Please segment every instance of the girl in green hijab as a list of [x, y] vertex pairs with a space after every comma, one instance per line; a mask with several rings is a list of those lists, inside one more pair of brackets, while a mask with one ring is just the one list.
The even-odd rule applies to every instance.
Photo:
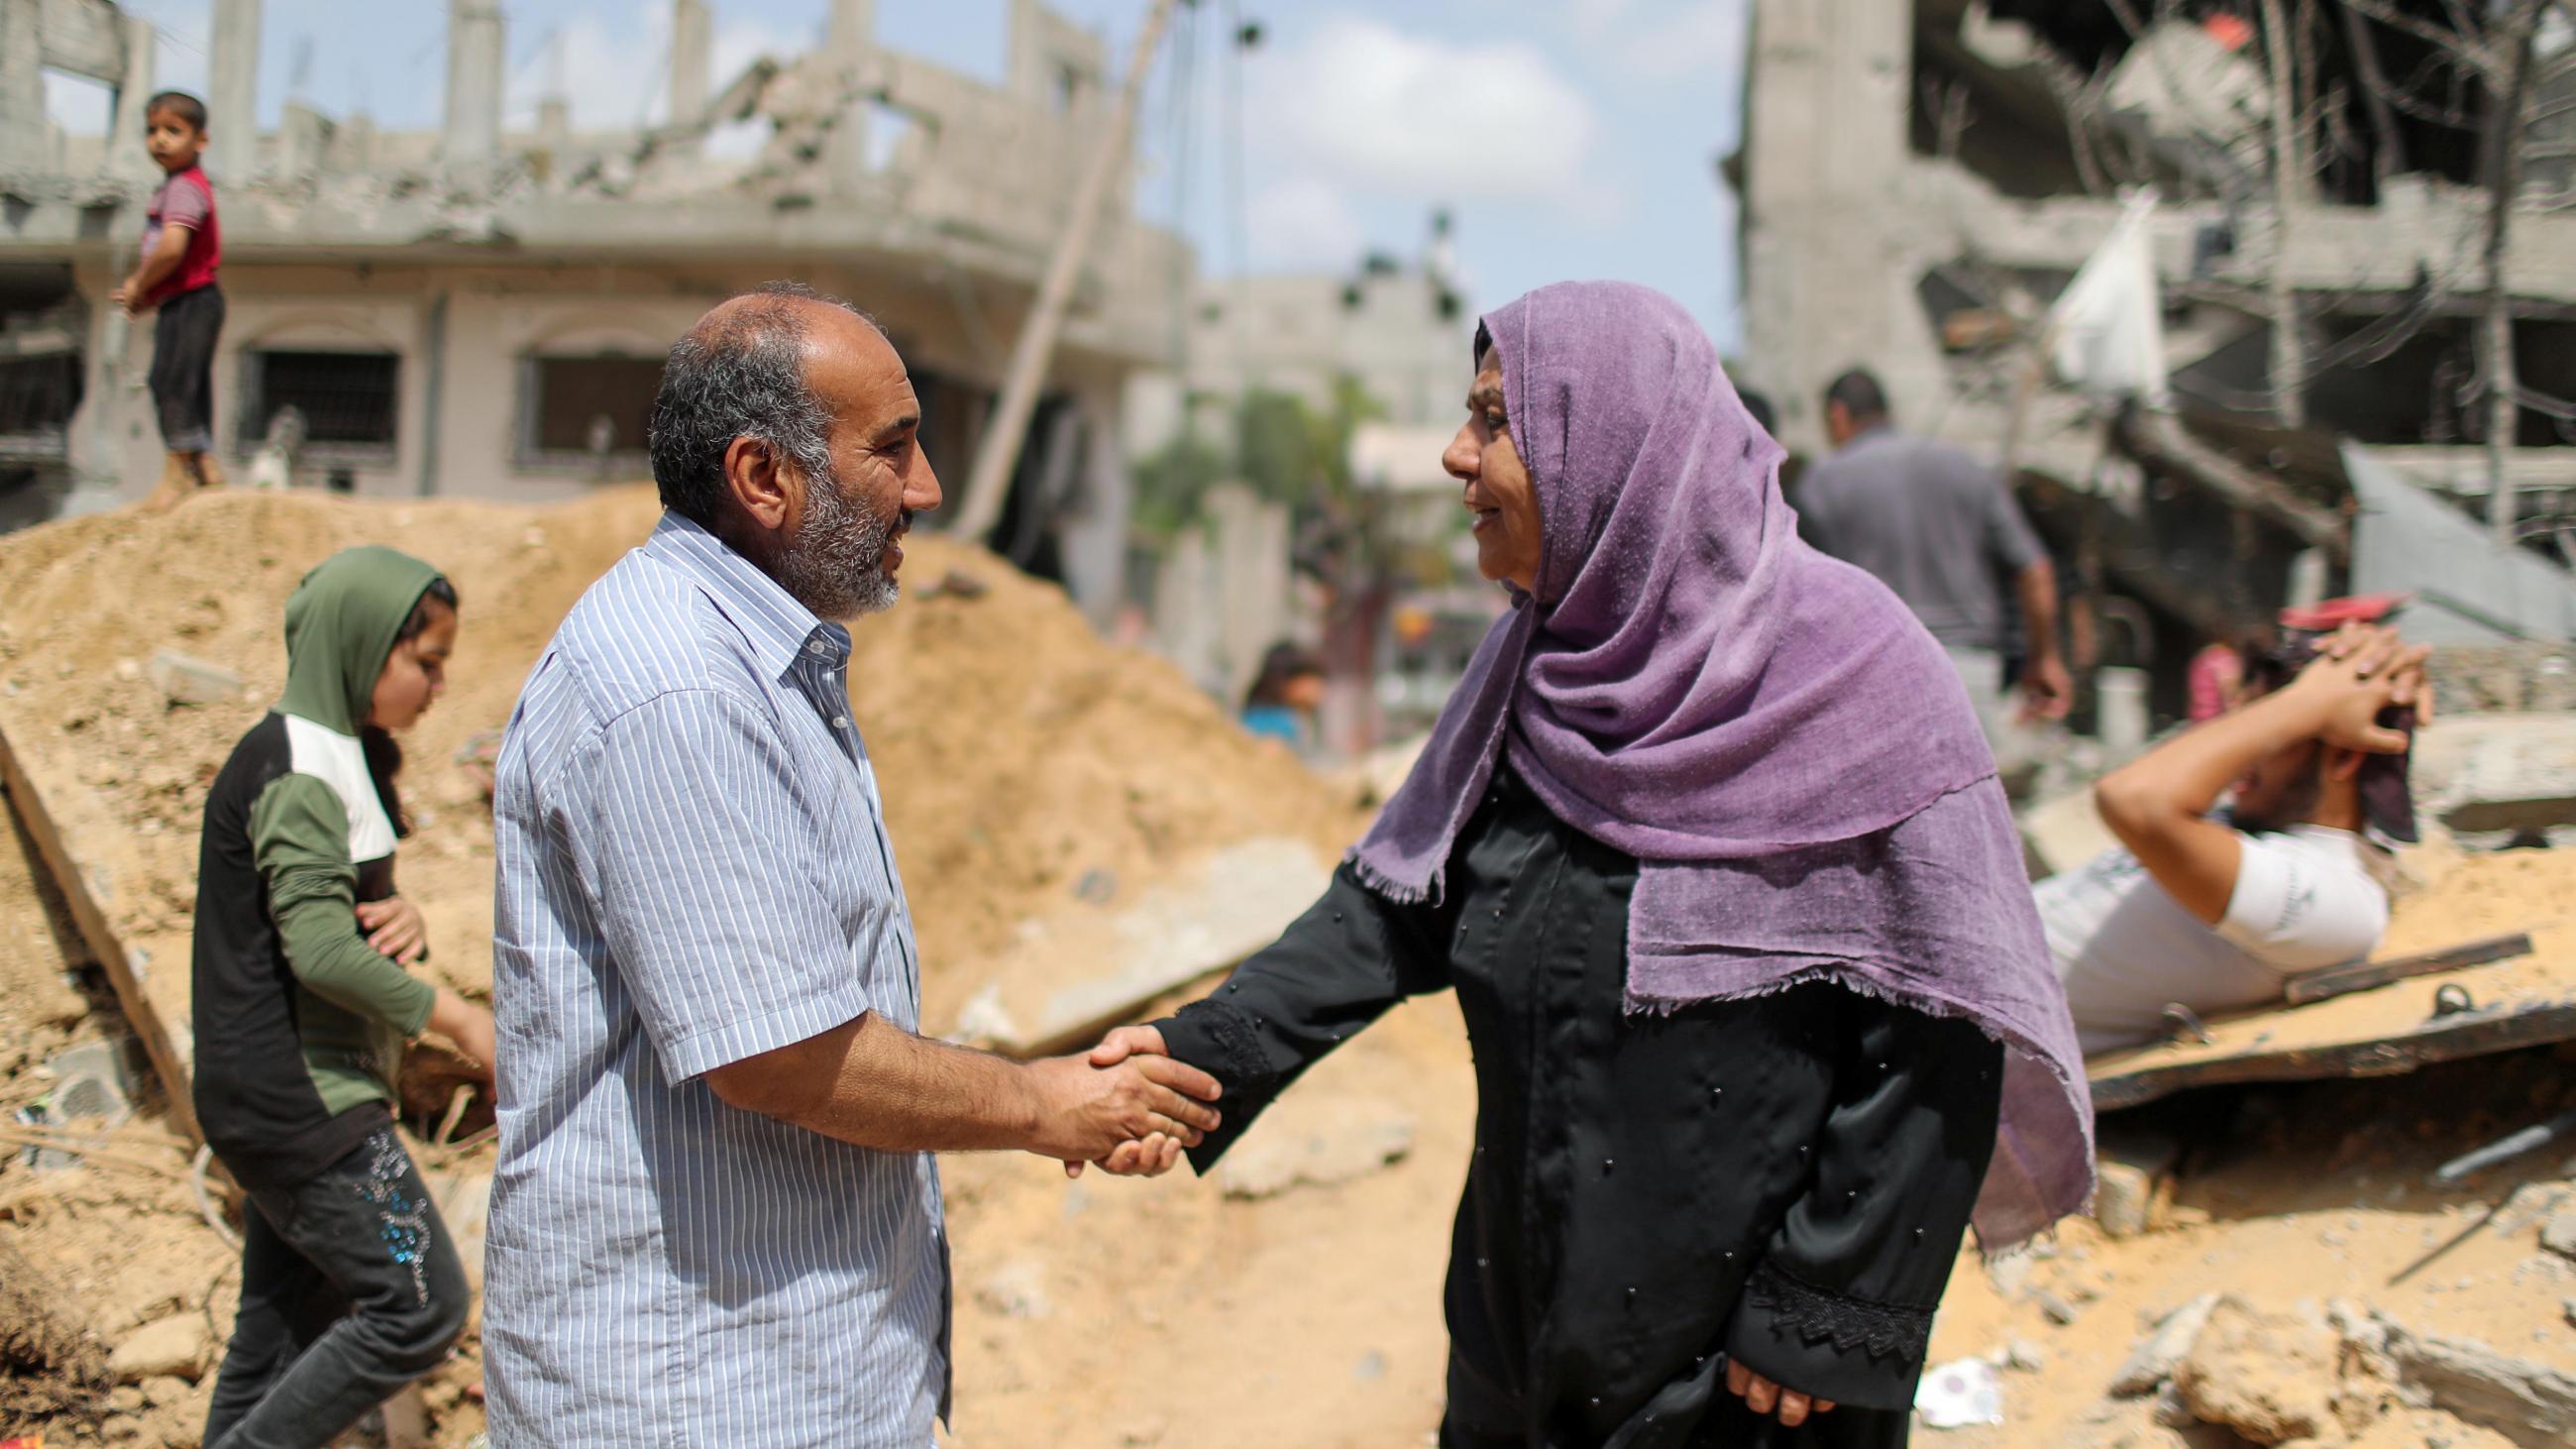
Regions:
[[394, 846], [408, 828], [393, 782], [401, 757], [392, 734], [410, 727], [440, 694], [458, 623], [458, 593], [433, 567], [391, 549], [367, 546], [338, 553], [308, 574], [287, 604], [288, 683], [279, 704], [243, 737], [212, 787], [205, 811], [193, 962], [194, 1100], [207, 1140], [251, 1198], [245, 1215], [241, 1304], [203, 1435], [208, 1448], [326, 1444], [378, 1402], [441, 1362], [465, 1322], [470, 1301], [458, 1253], [393, 1125], [404, 1043], [432, 1028], [487, 1065], [494, 1055], [489, 1011], [409, 973], [428, 953], [419, 913], [395, 891]]

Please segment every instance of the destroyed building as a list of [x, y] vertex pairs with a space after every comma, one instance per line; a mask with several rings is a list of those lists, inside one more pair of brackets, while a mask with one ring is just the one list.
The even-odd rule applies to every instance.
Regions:
[[[1034, 0], [1011, 0], [1004, 82], [997, 86], [873, 43], [873, 0], [832, 0], [821, 46], [713, 76], [711, 0], [671, 0], [671, 68], [636, 85], [667, 88], [667, 123], [613, 134], [575, 130], [562, 97], [541, 100], [532, 131], [503, 125], [505, 7], [496, 0], [450, 0], [444, 122], [436, 132], [402, 133], [290, 100], [276, 129], [254, 130], [260, 0], [213, 0], [209, 172], [219, 191], [229, 316], [215, 372], [219, 450], [240, 482], [292, 408], [294, 482], [366, 495], [566, 498], [605, 480], [643, 477], [646, 415], [668, 345], [715, 298], [774, 277], [793, 277], [867, 307], [907, 358], [924, 407], [923, 443], [954, 488], [963, 482], [1009, 357], [1115, 99], [1100, 39]], [[16, 520], [141, 495], [158, 472], [160, 445], [142, 382], [152, 338], [106, 301], [134, 258], [155, 173], [140, 143], [142, 102], [154, 89], [155, 29], [105, 0], [0, 0], [0, 506]], [[1122, 167], [1079, 282], [995, 539], [1021, 563], [1062, 577], [1096, 614], [1118, 593], [1127, 509], [1119, 399], [1131, 372], [1168, 361], [1193, 262], [1180, 238], [1136, 219]], [[45, 69], [102, 80], [116, 90], [112, 133], [66, 136], [44, 114]]]
[[[1961, 444], [2007, 469], [2079, 595], [2070, 617], [2104, 649], [2172, 676], [2191, 650], [2319, 590], [2401, 588], [2418, 597], [2409, 623], [2451, 643], [2565, 638], [2576, 621], [2563, 567], [2576, 548], [2576, 258], [2568, 137], [2576, 125], [2576, 31], [2563, 7], [2404, 0], [1760, 0], [1753, 6], [1744, 149], [1724, 164], [1742, 197], [1747, 378], [1778, 400], [1783, 440], [1800, 453], [1822, 451], [1821, 390], [1855, 364], [1880, 374], [1902, 424]], [[2069, 281], [2122, 230], [2136, 227], [2153, 376], [2107, 391], [2068, 375], [2061, 327]], [[2495, 121], [2520, 115], [2519, 175], [2503, 213], [2501, 313], [2488, 312]], [[2487, 387], [2490, 322], [2509, 327], [2517, 404], [2499, 412]], [[2489, 478], [2503, 475], [2520, 547], [2488, 549]]]

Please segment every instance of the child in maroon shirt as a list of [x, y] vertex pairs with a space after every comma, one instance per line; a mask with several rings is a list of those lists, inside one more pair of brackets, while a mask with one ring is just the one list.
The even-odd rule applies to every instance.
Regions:
[[170, 507], [199, 489], [223, 486], [224, 477], [214, 451], [211, 370], [226, 310], [215, 280], [220, 258], [220, 236], [211, 184], [197, 163], [206, 143], [207, 109], [195, 96], [172, 90], [153, 95], [146, 108], [146, 147], [167, 175], [148, 206], [141, 255], [136, 270], [111, 296], [131, 317], [158, 308], [150, 385], [167, 454], [161, 481], [147, 506]]

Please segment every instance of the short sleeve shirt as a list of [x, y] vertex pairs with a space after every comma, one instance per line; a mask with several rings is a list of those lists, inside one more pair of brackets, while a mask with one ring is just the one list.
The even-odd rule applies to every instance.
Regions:
[[2287, 832], [2242, 835], [2239, 871], [2224, 918], [2213, 927], [2184, 909], [2127, 850], [2116, 850], [2035, 886], [2036, 903], [2062, 978], [2083, 1049], [2088, 1053], [2141, 1043], [2162, 1031], [2164, 1006], [2175, 1002], [2202, 1013], [2250, 1008], [2278, 999], [2287, 976], [2361, 960], [2375, 948], [2388, 923], [2390, 907], [2382, 852], [2357, 834], [2303, 825]]
[[1988, 467], [1957, 448], [1882, 427], [1855, 440], [1840, 452], [1811, 466], [1800, 482], [1796, 503], [1810, 540], [1819, 548], [1876, 576], [1900, 597], [1944, 647], [2004, 652], [2009, 626], [2005, 581], [2045, 556], [2041, 545], [2001, 479]]
[[913, 935], [871, 767], [848, 711], [848, 633], [821, 620], [703, 528], [672, 516], [582, 597], [526, 683], [497, 767], [495, 977], [501, 1140], [489, 1220], [483, 1336], [495, 1443], [925, 1447], [947, 1391], [948, 1278], [938, 1177], [930, 1155], [857, 1148], [723, 1103], [704, 1075], [872, 1013], [916, 1029], [920, 998]]

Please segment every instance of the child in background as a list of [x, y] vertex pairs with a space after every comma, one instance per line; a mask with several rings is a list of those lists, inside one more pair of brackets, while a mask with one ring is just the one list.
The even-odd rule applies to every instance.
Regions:
[[112, 300], [134, 318], [157, 308], [154, 357], [148, 377], [167, 454], [162, 477], [147, 507], [168, 508], [201, 489], [223, 486], [224, 477], [214, 452], [211, 370], [225, 315], [225, 301], [215, 279], [220, 259], [220, 236], [211, 184], [198, 163], [206, 144], [207, 110], [200, 100], [181, 91], [155, 94], [146, 105], [146, 146], [166, 177], [149, 204], [137, 269], [112, 294]]
[[205, 811], [193, 963], [194, 1099], [206, 1139], [247, 1193], [239, 1312], [211, 1401], [205, 1445], [324, 1445], [386, 1397], [441, 1363], [466, 1321], [470, 1302], [460, 1257], [393, 1125], [404, 1041], [432, 1028], [489, 1069], [494, 1052], [490, 1012], [405, 970], [428, 955], [419, 912], [395, 893], [394, 848], [408, 826], [393, 784], [401, 759], [390, 732], [408, 729], [438, 696], [457, 628], [457, 591], [434, 568], [388, 548], [344, 550], [309, 573], [286, 605], [288, 676], [283, 699], [239, 743], [211, 788]]

